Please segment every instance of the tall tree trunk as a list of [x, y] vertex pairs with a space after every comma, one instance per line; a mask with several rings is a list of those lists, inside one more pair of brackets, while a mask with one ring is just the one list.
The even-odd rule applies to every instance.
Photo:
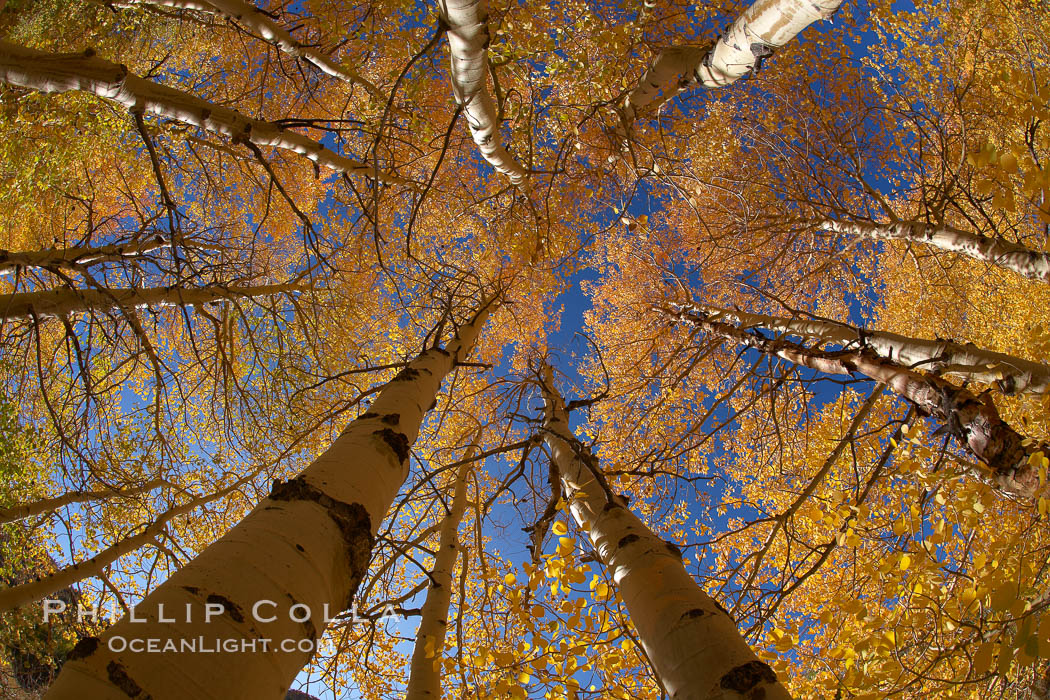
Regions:
[[826, 221], [821, 224], [821, 228], [849, 235], [884, 240], [903, 240], [930, 245], [945, 250], [954, 252], [1010, 270], [1027, 278], [1050, 283], [1050, 253], [1031, 249], [1004, 239], [962, 230], [947, 226], [937, 226], [915, 222], [902, 222], [891, 224], [852, 223], [836, 221]]
[[505, 174], [513, 184], [521, 184], [528, 176], [526, 170], [511, 156], [500, 141], [498, 111], [486, 85], [489, 67], [487, 49], [490, 39], [487, 22], [488, 14], [488, 0], [440, 0], [440, 10], [448, 26], [447, 33], [451, 57], [450, 73], [453, 91], [457, 103], [463, 106], [471, 134], [484, 158], [499, 172]]
[[779, 333], [784, 333], [838, 345], [851, 349], [864, 349], [907, 368], [939, 372], [943, 374], [995, 385], [1005, 394], [1028, 393], [1045, 393], [1050, 390], [1050, 366], [1010, 355], [982, 349], [970, 344], [964, 344], [949, 340], [918, 339], [889, 332], [862, 329], [845, 323], [806, 318], [787, 318], [697, 304], [656, 308], [669, 315], [694, 311], [707, 320], [733, 324], [742, 329], [759, 329]]
[[725, 32], [713, 46], [677, 46], [662, 51], [624, 103], [623, 119], [628, 126], [642, 108], [659, 106], [685, 89], [700, 85], [710, 88], [726, 86], [751, 73], [759, 67], [760, 62], [818, 20], [830, 18], [843, 0], [756, 0]]
[[978, 396], [939, 377], [914, 370], [878, 356], [870, 350], [849, 350], [829, 351], [810, 348], [784, 339], [772, 339], [728, 323], [712, 320], [695, 311], [679, 313], [678, 318], [716, 336], [814, 370], [833, 375], [851, 375], [855, 372], [885, 384], [899, 395], [914, 403], [920, 413], [941, 421], [945, 429], [991, 470], [991, 478], [997, 487], [1008, 493], [1030, 498], [1040, 495], [1045, 489], [1040, 483], [1038, 453], [1050, 456], [1050, 447], [1023, 436], [1002, 420], [989, 395]]
[[290, 32], [253, 4], [244, 0], [137, 0], [125, 3], [130, 6], [150, 4], [177, 9], [204, 11], [217, 11], [234, 20], [252, 34], [275, 45], [282, 52], [294, 58], [303, 58], [328, 75], [348, 83], [361, 85], [374, 97], [384, 102], [386, 98], [378, 88], [351, 68], [341, 65], [328, 56], [297, 41]]
[[127, 498], [148, 492], [161, 487], [172, 486], [166, 479], [157, 478], [137, 486], [121, 489], [111, 488], [106, 490], [92, 491], [74, 491], [55, 497], [17, 505], [5, 508], [0, 508], [0, 524], [9, 523], [52, 512], [67, 505], [120, 498]]
[[545, 401], [545, 437], [576, 523], [587, 533], [604, 566], [611, 573], [654, 670], [669, 696], [678, 700], [741, 700], [761, 697], [770, 700], [790, 698], [771, 668], [756, 657], [723, 607], [703, 592], [686, 570], [677, 549], [654, 534], [605, 483], [597, 460], [572, 432], [563, 399], [555, 389], [551, 369], [546, 366], [541, 385]]
[[452, 504], [441, 526], [438, 549], [431, 574], [432, 582], [423, 605], [410, 667], [410, 674], [404, 700], [442, 700], [440, 663], [443, 657], [454, 571], [459, 552], [458, 528], [465, 512], [467, 478], [472, 458], [476, 453], [480, 430], [468, 448], [455, 478], [455, 490]]
[[[326, 610], [329, 617], [352, 607], [356, 590], [368, 568], [374, 537], [408, 473], [410, 452], [428, 408], [435, 401], [444, 377], [470, 352], [494, 302], [490, 298], [446, 346], [426, 349], [385, 386], [367, 412], [350, 423], [329, 449], [295, 478], [274, 484], [271, 492], [235, 527], [154, 590], [137, 607], [136, 615], [148, 621], [136, 623], [125, 618], [108, 629], [101, 638], [80, 642], [46, 697], [54, 700], [134, 697], [161, 700], [249, 698], [281, 698], [312, 654], [314, 644], [324, 630]], [[237, 647], [238, 653], [137, 653], [121, 650], [121, 640], [157, 639], [162, 646], [198, 639]], [[204, 620], [208, 610], [213, 613], [210, 623]]]
[[154, 237], [143, 241], [123, 243], [93, 247], [53, 248], [29, 251], [15, 252], [0, 249], [0, 275], [10, 274], [23, 267], [47, 268], [52, 267], [75, 267], [104, 262], [115, 262], [143, 255], [156, 250], [164, 248], [170, 245], [161, 237]]
[[96, 57], [93, 50], [75, 54], [53, 54], [24, 47], [0, 40], [0, 82], [45, 92], [84, 91], [119, 103], [131, 110], [179, 121], [230, 137], [233, 141], [248, 141], [257, 146], [271, 146], [299, 153], [317, 164], [341, 173], [369, 175], [387, 183], [412, 186], [409, 182], [397, 176], [376, 171], [373, 167], [339, 154], [307, 136], [287, 130], [273, 123], [248, 117], [233, 109], [206, 101], [189, 93], [147, 80], [129, 72], [127, 67]]
[[0, 295], [0, 320], [9, 320], [51, 316], [126, 308], [183, 305], [199, 305], [224, 300], [272, 295], [301, 290], [302, 286], [295, 283], [249, 286], [232, 286], [216, 285], [200, 288], [173, 287], [137, 289], [63, 289]]

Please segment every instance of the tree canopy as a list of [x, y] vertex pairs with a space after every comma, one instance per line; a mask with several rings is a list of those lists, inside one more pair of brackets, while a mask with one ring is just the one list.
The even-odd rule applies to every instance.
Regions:
[[[655, 698], [1050, 698], [1050, 165], [1050, 7], [1038, 0], [681, 2], [293, 0], [0, 0], [0, 689], [16, 698]], [[197, 637], [226, 641], [293, 640], [284, 650], [165, 651]], [[155, 640], [161, 650], [135, 652], [127, 642]]]

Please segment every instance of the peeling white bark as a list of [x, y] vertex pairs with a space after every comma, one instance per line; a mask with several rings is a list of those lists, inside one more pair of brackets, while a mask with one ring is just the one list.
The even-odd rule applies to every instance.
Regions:
[[642, 108], [658, 106], [683, 90], [699, 85], [711, 88], [726, 86], [751, 73], [760, 60], [769, 56], [816, 21], [830, 18], [843, 0], [756, 0], [727, 30], [713, 46], [687, 46], [673, 47], [661, 52], [624, 103], [623, 114], [625, 123], [629, 126]]
[[98, 311], [108, 311], [119, 308], [137, 308], [182, 305], [194, 306], [225, 300], [273, 295], [301, 290], [302, 286], [292, 283], [244, 287], [215, 285], [201, 288], [185, 288], [179, 287], [135, 289], [63, 289], [0, 295], [0, 320], [12, 320], [47, 317]]
[[[445, 645], [454, 571], [460, 548], [458, 534], [458, 529], [465, 511], [467, 478], [470, 467], [470, 461], [464, 461], [456, 475], [454, 496], [449, 511], [441, 525], [438, 548], [431, 574], [432, 582], [421, 610], [421, 621], [418, 629], [410, 666], [410, 674], [404, 700], [441, 700], [441, 663]], [[464, 460], [472, 459], [477, 451], [478, 434], [464, 455]]]
[[10, 274], [22, 267], [44, 268], [49, 267], [73, 267], [93, 264], [101, 262], [114, 262], [136, 257], [167, 247], [169, 243], [159, 236], [143, 241], [92, 247], [54, 248], [31, 251], [15, 252], [0, 249], [0, 275]]
[[487, 49], [490, 39], [487, 22], [488, 14], [488, 0], [440, 0], [441, 13], [448, 26], [447, 33], [451, 57], [450, 72], [453, 91], [457, 103], [463, 106], [471, 134], [484, 158], [499, 172], [507, 176], [512, 184], [522, 184], [529, 174], [509, 153], [500, 141], [498, 112], [487, 88], [488, 62]]
[[945, 250], [954, 252], [1004, 268], [1030, 279], [1046, 282], [1050, 282], [1050, 253], [1031, 249], [1019, 244], [998, 238], [945, 226], [933, 226], [916, 222], [905, 222], [893, 224], [873, 224], [826, 221], [819, 226], [824, 229], [854, 236], [886, 240], [903, 240], [926, 244]]
[[386, 98], [378, 88], [351, 68], [341, 65], [320, 52], [304, 46], [293, 38], [289, 32], [253, 4], [240, 0], [206, 0], [209, 4], [224, 14], [234, 19], [252, 33], [273, 44], [281, 51], [290, 56], [307, 60], [328, 75], [348, 83], [361, 85], [378, 100], [385, 102]]
[[129, 72], [126, 67], [97, 57], [91, 52], [72, 54], [50, 54], [0, 40], [0, 82], [45, 92], [83, 91], [117, 102], [131, 110], [175, 120], [230, 137], [234, 142], [249, 141], [257, 146], [275, 147], [298, 153], [317, 164], [341, 173], [367, 175], [386, 183], [414, 187], [412, 183], [392, 174], [377, 171], [374, 167], [339, 154], [307, 136], [281, 128], [273, 123], [248, 117], [230, 108], [205, 101], [189, 93], [149, 81]]
[[[750, 332], [734, 324], [714, 320], [695, 310], [675, 314], [680, 321], [696, 326], [713, 335], [810, 369], [829, 374], [850, 376], [857, 373], [881, 383], [915, 404], [920, 412], [941, 422], [945, 430], [990, 470], [992, 483], [1004, 492], [1027, 498], [1035, 498], [1046, 493], [1047, 489], [1041, 482], [1034, 454], [1050, 455], [1050, 446], [1022, 435], [1002, 419], [989, 395], [978, 396], [937, 376], [904, 367], [867, 349], [832, 351], [812, 348], [781, 338], [770, 338]], [[977, 469], [974, 476], [985, 481], [987, 475]]]
[[556, 392], [549, 366], [541, 385], [545, 401], [545, 437], [576, 523], [587, 533], [602, 562], [612, 576], [654, 670], [670, 697], [676, 700], [741, 700], [760, 697], [770, 700], [786, 700], [790, 697], [770, 667], [757, 659], [724, 609], [701, 589], [685, 569], [678, 549], [656, 536], [618, 497], [612, 497], [596, 476], [600, 464], [572, 432], [562, 397]]
[[890, 332], [865, 330], [848, 324], [807, 318], [786, 318], [696, 304], [675, 307], [663, 311], [671, 315], [692, 310], [699, 312], [708, 320], [733, 324], [745, 330], [752, 328], [793, 335], [851, 348], [868, 349], [883, 358], [908, 368], [930, 371], [995, 385], [1005, 394], [1026, 393], [1045, 393], [1050, 390], [1050, 366], [1010, 355], [982, 349], [976, 346], [947, 340], [917, 339]]
[[[355, 592], [368, 567], [374, 536], [408, 473], [409, 451], [446, 375], [470, 352], [492, 305], [490, 300], [444, 349], [437, 346], [424, 351], [383, 388], [368, 411], [352, 421], [327, 451], [290, 482], [275, 482], [272, 490], [240, 523], [149, 594], [135, 610], [146, 622], [122, 620], [106, 630], [101, 639], [80, 642], [46, 696], [50, 700], [88, 700], [139, 697], [167, 700], [282, 697], [311, 654], [308, 650], [256, 649], [234, 655], [211, 653], [138, 653], [115, 650], [109, 644], [115, 638], [172, 640], [223, 639], [238, 644], [258, 643], [260, 639], [303, 641], [316, 640], [324, 630], [324, 610], [332, 616], [351, 607]], [[206, 605], [222, 606], [223, 612], [205, 623]], [[175, 621], [161, 623], [161, 611]]]

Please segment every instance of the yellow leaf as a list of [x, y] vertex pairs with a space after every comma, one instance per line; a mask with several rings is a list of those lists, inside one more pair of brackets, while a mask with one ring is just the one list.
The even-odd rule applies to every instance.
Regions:
[[905, 571], [910, 567], [912, 560], [909, 555], [905, 554], [901, 558], [899, 562], [899, 566], [900, 570]]
[[557, 536], [563, 536], [567, 534], [568, 530], [566, 524], [562, 521], [556, 521], [552, 527], [552, 532]]
[[995, 646], [995, 642], [989, 641], [980, 645], [973, 657], [972, 663], [972, 667], [974, 675], [982, 675], [986, 673], [990, 670], [993, 661]]

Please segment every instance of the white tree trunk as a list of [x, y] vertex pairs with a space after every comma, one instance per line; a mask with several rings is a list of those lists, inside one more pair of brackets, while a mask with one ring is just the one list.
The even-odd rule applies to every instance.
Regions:
[[[1050, 446], [1022, 435], [1001, 419], [995, 406], [988, 395], [978, 396], [935, 375], [922, 373], [878, 356], [870, 350], [832, 351], [811, 348], [780, 338], [769, 338], [749, 332], [733, 324], [713, 320], [695, 311], [679, 313], [679, 320], [698, 327], [713, 335], [823, 373], [849, 376], [856, 372], [883, 384], [915, 404], [919, 411], [940, 421], [948, 432], [990, 469], [992, 482], [1005, 492], [1027, 498], [1042, 496], [1047, 490], [1040, 480], [1037, 453], [1050, 456]], [[976, 478], [988, 478], [977, 471]]]
[[404, 700], [442, 700], [440, 662], [443, 657], [454, 573], [459, 551], [458, 528], [465, 512], [467, 479], [470, 468], [470, 459], [476, 454], [478, 434], [468, 448], [455, 478], [455, 491], [451, 507], [441, 526], [438, 549], [431, 574], [432, 582], [422, 608], [421, 620], [417, 634], [410, 666], [410, 674]]
[[508, 152], [500, 140], [497, 108], [487, 88], [488, 63], [487, 48], [490, 39], [487, 22], [488, 14], [488, 0], [440, 0], [441, 13], [448, 26], [447, 33], [451, 57], [450, 73], [453, 91], [457, 103], [463, 105], [471, 134], [484, 158], [499, 172], [507, 176], [513, 184], [520, 184], [527, 179], [528, 173]]
[[700, 304], [675, 306], [663, 312], [673, 315], [691, 309], [701, 313], [708, 320], [733, 324], [744, 330], [753, 328], [793, 335], [852, 348], [872, 350], [878, 356], [908, 368], [938, 372], [942, 374], [997, 385], [1004, 394], [1027, 393], [1045, 393], [1050, 390], [1050, 366], [1017, 357], [947, 340], [917, 339], [889, 332], [864, 330], [849, 324], [805, 318], [786, 318], [726, 309]]
[[549, 366], [542, 383], [545, 401], [545, 436], [576, 523], [587, 533], [604, 566], [611, 574], [654, 670], [670, 697], [676, 700], [742, 700], [761, 697], [767, 700], [784, 700], [790, 697], [769, 666], [758, 660], [722, 607], [702, 591], [685, 569], [679, 552], [654, 534], [623, 502], [608, 492], [595, 476], [600, 468], [597, 460], [571, 432], [564, 403], [555, 388]]
[[[273, 44], [284, 53], [295, 58], [303, 58], [328, 75], [348, 83], [362, 85], [372, 96], [385, 103], [386, 98], [376, 86], [353, 70], [337, 63], [330, 57], [316, 50], [304, 46], [293, 38], [289, 32], [253, 4], [242, 0], [208, 0], [204, 4], [209, 5], [235, 20], [250, 32]], [[159, 4], [168, 4], [168, 0], [160, 0]]]
[[[75, 648], [46, 697], [52, 700], [151, 698], [161, 700], [252, 698], [281, 698], [312, 653], [312, 645], [324, 631], [326, 609], [330, 617], [351, 608], [358, 585], [368, 569], [374, 537], [408, 473], [410, 449], [446, 375], [469, 353], [494, 301], [490, 300], [445, 348], [426, 349], [383, 388], [368, 411], [349, 424], [332, 446], [294, 479], [274, 483], [272, 490], [240, 523], [148, 595], [136, 608], [136, 615], [148, 621], [136, 623], [125, 618], [105, 631], [101, 639], [84, 640]], [[120, 650], [120, 640], [158, 639], [161, 645], [199, 639], [238, 647], [233, 653], [138, 653]], [[206, 623], [206, 610], [223, 610]], [[161, 614], [175, 622], [161, 622]]]
[[874, 224], [825, 221], [819, 227], [836, 232], [861, 237], [886, 240], [903, 240], [926, 244], [945, 250], [954, 252], [1002, 267], [1030, 279], [1046, 282], [1050, 282], [1050, 253], [1033, 250], [1022, 245], [998, 238], [945, 226], [935, 226], [914, 222], [905, 222], [893, 224]]
[[143, 255], [156, 250], [167, 247], [169, 243], [159, 236], [142, 241], [91, 247], [54, 248], [20, 252], [13, 252], [0, 249], [0, 275], [10, 274], [23, 267], [45, 268], [50, 267], [71, 267], [87, 265], [102, 262], [115, 262]]
[[673, 47], [661, 52], [624, 103], [624, 118], [628, 125], [642, 108], [660, 105], [682, 91], [698, 84], [710, 88], [729, 85], [754, 70], [759, 60], [769, 56], [817, 20], [830, 18], [843, 0], [756, 0], [727, 30], [713, 46], [687, 46]]
[[0, 524], [9, 523], [52, 512], [62, 507], [70, 504], [131, 497], [159, 488], [171, 485], [165, 479], [154, 479], [143, 484], [129, 488], [92, 491], [76, 491], [52, 498], [43, 499], [33, 502], [0, 509]]
[[185, 305], [200, 305], [224, 300], [272, 295], [302, 290], [302, 286], [292, 283], [244, 287], [215, 285], [201, 288], [185, 288], [179, 287], [135, 289], [65, 289], [0, 295], [0, 320], [28, 319], [98, 311], [104, 312], [119, 308], [134, 308]]
[[122, 104], [129, 109], [179, 121], [230, 137], [234, 141], [249, 141], [257, 146], [270, 146], [295, 152], [320, 165], [341, 173], [366, 175], [387, 183], [412, 186], [409, 182], [397, 176], [377, 171], [374, 167], [344, 156], [301, 134], [289, 131], [273, 123], [248, 117], [228, 107], [208, 102], [186, 92], [152, 82], [129, 72], [127, 68], [95, 56], [93, 51], [75, 54], [53, 54], [24, 47], [0, 40], [0, 82], [45, 92], [84, 91]]

